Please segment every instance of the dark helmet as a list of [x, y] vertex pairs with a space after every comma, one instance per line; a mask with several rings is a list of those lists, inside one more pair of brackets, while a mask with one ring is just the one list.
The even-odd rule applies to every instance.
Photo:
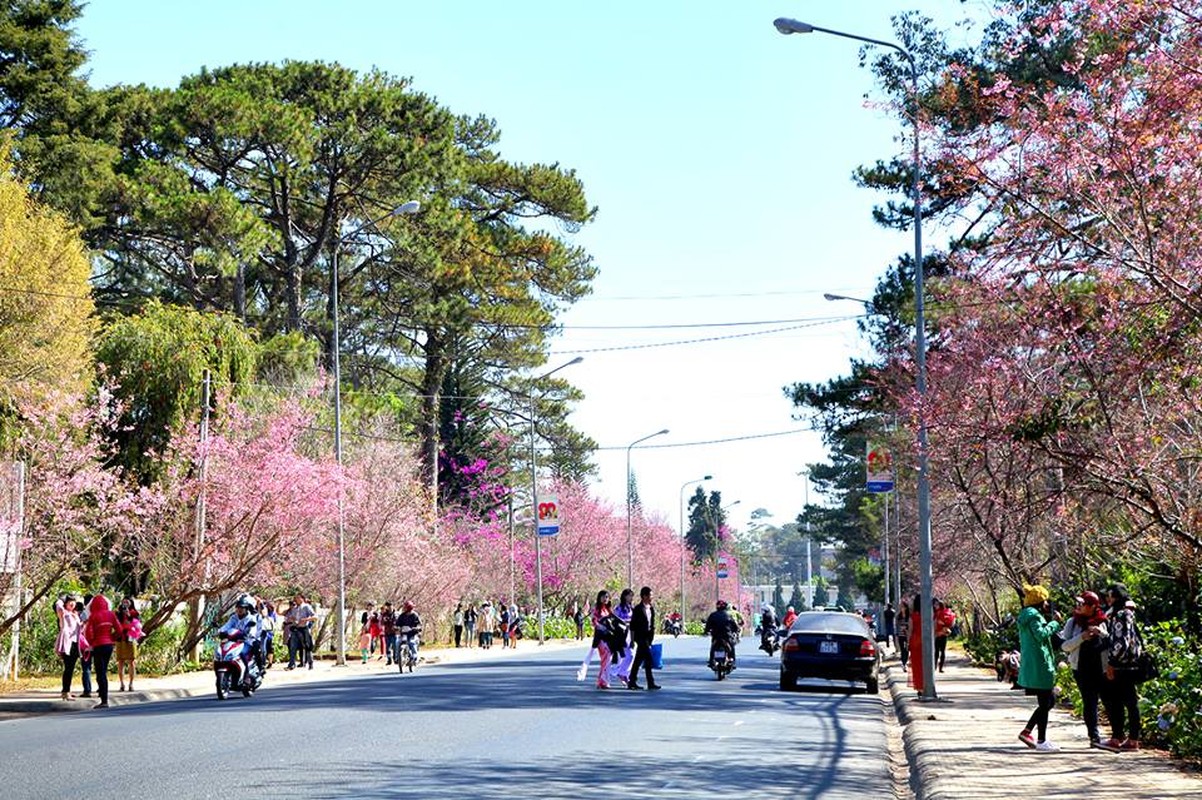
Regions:
[[725, 600], [718, 599], [715, 607], [719, 610], [724, 610], [729, 606]]
[[245, 608], [249, 610], [254, 610], [256, 606], [254, 599], [249, 593], [243, 593], [238, 598], [236, 602], [236, 607]]

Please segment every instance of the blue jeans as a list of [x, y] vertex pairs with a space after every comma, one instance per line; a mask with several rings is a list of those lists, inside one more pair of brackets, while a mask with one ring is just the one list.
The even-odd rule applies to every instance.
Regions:
[[394, 632], [393, 634], [385, 634], [385, 651], [387, 658], [387, 663], [391, 664], [393, 660], [396, 649], [397, 636]]

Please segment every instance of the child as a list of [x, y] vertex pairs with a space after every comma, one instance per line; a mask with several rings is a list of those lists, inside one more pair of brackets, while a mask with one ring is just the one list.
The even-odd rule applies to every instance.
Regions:
[[361, 629], [359, 637], [359, 646], [361, 653], [362, 662], [365, 666], [368, 662], [369, 653], [372, 647], [373, 639], [370, 629], [366, 624]]

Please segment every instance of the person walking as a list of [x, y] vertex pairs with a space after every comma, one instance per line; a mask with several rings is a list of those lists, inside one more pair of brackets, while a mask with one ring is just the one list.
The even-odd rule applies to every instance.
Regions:
[[379, 617], [384, 639], [384, 646], [386, 658], [386, 666], [390, 666], [394, 662], [397, 641], [396, 613], [390, 601], [383, 604]]
[[121, 632], [114, 645], [114, 658], [116, 662], [119, 681], [119, 691], [127, 691], [126, 674], [128, 674], [128, 691], [134, 691], [134, 681], [136, 677], [136, 660], [141, 628], [140, 616], [132, 597], [127, 596], [121, 600], [115, 613], [122, 627]]
[[464, 631], [465, 619], [462, 603], [457, 603], [456, 607], [453, 614], [453, 625], [454, 645], [457, 649], [461, 647], [462, 636]]
[[579, 641], [583, 640], [584, 636], [585, 614], [584, 610], [579, 603], [573, 603], [572, 617], [576, 627], [576, 640]]
[[896, 619], [896, 642], [900, 663], [903, 671], [907, 671], [909, 655], [909, 642], [911, 618], [911, 613], [909, 602], [903, 599], [900, 604]]
[[659, 684], [655, 682], [652, 671], [651, 649], [655, 635], [655, 612], [650, 588], [645, 586], [640, 589], [640, 603], [634, 607], [631, 624], [631, 637], [636, 650], [627, 683], [628, 688], [635, 690], [643, 688], [637, 683], [638, 671], [641, 665], [645, 671], [647, 690], [657, 690], [661, 688]]
[[611, 609], [614, 619], [610, 621], [613, 634], [610, 645], [614, 660], [613, 671], [618, 681], [625, 685], [631, 677], [631, 665], [634, 658], [630, 635], [630, 627], [633, 616], [633, 589], [627, 588], [621, 592], [618, 605]]
[[1106, 682], [1102, 698], [1111, 726], [1112, 736], [1100, 745], [1104, 749], [1115, 751], [1135, 751], [1140, 749], [1141, 723], [1136, 679], [1139, 660], [1143, 652], [1143, 642], [1135, 622], [1134, 607], [1124, 583], [1111, 584], [1107, 591], [1110, 608], [1108, 615], [1109, 629], [1109, 641], [1104, 663]]
[[464, 613], [464, 629], [466, 636], [467, 648], [472, 648], [476, 636], [477, 618], [477, 612], [474, 604], [469, 603], [467, 610]]
[[923, 694], [925, 677], [923, 663], [921, 604], [921, 596], [916, 594], [912, 600], [909, 624], [909, 639], [910, 685], [916, 689], [919, 695]]
[[268, 669], [274, 662], [274, 635], [278, 621], [273, 603], [264, 600], [260, 604], [260, 624], [263, 666]]
[[602, 589], [597, 595], [592, 614], [592, 622], [594, 630], [593, 646], [600, 656], [600, 668], [597, 680], [597, 689], [609, 689], [609, 669], [612, 657], [612, 653], [609, 640], [613, 633], [611, 626], [614, 619], [610, 605], [610, 597], [608, 591]]
[[103, 594], [92, 597], [89, 609], [89, 617], [84, 626], [84, 636], [91, 650], [100, 702], [94, 708], [101, 709], [108, 708], [108, 666], [112, 656], [115, 644], [121, 633], [121, 624]]
[[367, 628], [371, 638], [369, 654], [374, 654], [378, 647], [380, 652], [377, 658], [385, 658], [385, 644], [382, 625], [379, 611], [372, 611], [368, 618]]
[[495, 612], [490, 601], [485, 601], [482, 605], [481, 611], [480, 630], [480, 646], [484, 649], [491, 649], [493, 634], [496, 625]]
[[892, 603], [888, 601], [883, 611], [884, 631], [884, 641], [887, 648], [891, 646], [896, 648], [897, 644], [896, 635], [896, 612]]
[[933, 598], [935, 638], [935, 650], [937, 671], [942, 673], [946, 656], [947, 642], [955, 623], [955, 613], [943, 601]]
[[503, 649], [510, 647], [510, 623], [511, 617], [509, 608], [503, 601], [500, 605], [498, 623], [501, 636]]
[[1059, 634], [1062, 641], [1061, 649], [1068, 654], [1069, 663], [1082, 700], [1083, 718], [1091, 747], [1101, 748], [1101, 741], [1098, 729], [1098, 714], [1099, 700], [1105, 681], [1103, 656], [1108, 645], [1108, 630], [1105, 613], [1101, 607], [1099, 596], [1090, 590], [1075, 598], [1075, 609]]
[[90, 602], [94, 597], [89, 594], [84, 594], [82, 602], [77, 608], [80, 620], [79, 645], [81, 676], [83, 691], [80, 695], [81, 698], [91, 698], [93, 694], [91, 648], [86, 646], [86, 636], [84, 632], [84, 627], [90, 615]]
[[299, 657], [299, 665], [303, 667], [307, 664], [309, 669], [313, 669], [313, 642], [309, 626], [316, 622], [317, 617], [312, 607], [306, 601], [302, 594], [297, 593], [294, 597], [288, 611], [285, 616], [289, 629], [289, 661], [288, 670], [294, 669], [297, 664], [297, 657]]
[[[1028, 695], [1037, 697], [1037, 706], [1018, 738], [1024, 744], [1040, 752], [1057, 752], [1059, 748], [1047, 740], [1046, 735], [1049, 713], [1054, 704], [1055, 663], [1051, 642], [1051, 636], [1060, 629], [1058, 614], [1054, 614], [1049, 601], [1049, 592], [1044, 586], [1024, 586], [1024, 606], [1017, 620], [1020, 642], [1021, 660], [1018, 683]], [[1037, 732], [1037, 738], [1031, 734]]]
[[82, 623], [76, 610], [76, 598], [68, 593], [55, 603], [55, 609], [59, 624], [59, 630], [55, 645], [55, 651], [63, 661], [61, 700], [72, 700], [76, 697], [70, 691], [75, 665], [80, 653], [78, 640]]

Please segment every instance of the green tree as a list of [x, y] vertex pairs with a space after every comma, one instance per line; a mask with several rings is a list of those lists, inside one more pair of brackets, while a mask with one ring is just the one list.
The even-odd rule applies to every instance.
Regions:
[[795, 581], [792, 588], [792, 592], [788, 603], [794, 610], [799, 612], [806, 609], [805, 596], [802, 591], [799, 583]]
[[826, 580], [821, 577], [817, 577], [814, 582], [814, 589], [813, 598], [815, 606], [823, 606], [829, 604], [829, 594]]
[[64, 213], [71, 221], [88, 227], [94, 220], [101, 194], [110, 183], [117, 149], [107, 139], [93, 135], [106, 114], [102, 96], [90, 90], [81, 72], [88, 55], [71, 28], [80, 15], [84, 4], [75, 0], [6, 0], [0, 4], [0, 127], [11, 133], [17, 173], [36, 199]]
[[8, 406], [22, 399], [36, 399], [52, 390], [76, 395], [92, 382], [91, 348], [96, 326], [88, 284], [90, 266], [82, 244], [73, 226], [60, 214], [30, 199], [25, 188], [12, 176], [7, 158], [0, 154], [0, 342], [0, 403]]
[[688, 513], [689, 527], [686, 533], [686, 542], [696, 561], [700, 562], [714, 557], [717, 545], [724, 544], [719, 542], [719, 532], [725, 528], [725, 514], [722, 508], [720, 491], [712, 491], [707, 495], [703, 487], [698, 487], [688, 501]]
[[783, 590], [783, 586], [779, 577], [777, 577], [774, 587], [772, 604], [776, 611], [778, 618], [784, 615], [787, 605], [784, 600]]
[[121, 424], [116, 427], [117, 462], [147, 484], [156, 478], [164, 465], [160, 456], [166, 452], [171, 439], [186, 421], [196, 419], [200, 411], [204, 371], [210, 370], [213, 408], [218, 394], [244, 390], [254, 375], [257, 354], [254, 334], [228, 314], [201, 312], [151, 301], [138, 315], [117, 318], [103, 331], [96, 355], [121, 407]]

